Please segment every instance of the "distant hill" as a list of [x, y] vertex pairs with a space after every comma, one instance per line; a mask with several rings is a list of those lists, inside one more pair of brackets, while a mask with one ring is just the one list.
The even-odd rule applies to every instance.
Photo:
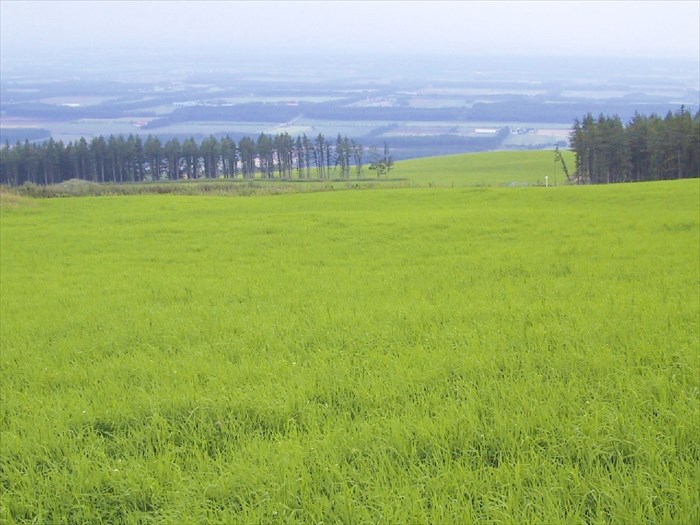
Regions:
[[[566, 178], [559, 164], [554, 162], [554, 152], [550, 150], [540, 150], [536, 151], [502, 151], [453, 155], [415, 159], [397, 162], [391, 176], [405, 178], [418, 185], [450, 186], [455, 185], [476, 185], [545, 184], [547, 176], [550, 185], [566, 183]], [[574, 155], [569, 151], [561, 151], [570, 171], [573, 171]]]

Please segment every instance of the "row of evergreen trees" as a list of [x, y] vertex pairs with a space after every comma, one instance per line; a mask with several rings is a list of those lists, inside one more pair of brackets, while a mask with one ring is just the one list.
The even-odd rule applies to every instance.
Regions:
[[[370, 153], [370, 168], [380, 176], [392, 170], [393, 162], [386, 143], [382, 152], [373, 147], [367, 153], [361, 144], [340, 135], [333, 142], [320, 134], [313, 140], [304, 135], [293, 138], [286, 132], [274, 135], [260, 134], [255, 140], [247, 136], [236, 142], [227, 136], [219, 140], [212, 135], [198, 144], [192, 137], [183, 141], [173, 138], [163, 144], [159, 138], [149, 135], [144, 142], [138, 135], [85, 138], [67, 144], [51, 139], [41, 143], [18, 143], [12, 146], [7, 143], [0, 149], [0, 184], [19, 185], [28, 182], [39, 184], [52, 184], [75, 178], [93, 181], [114, 183], [205, 178], [269, 178], [298, 179], [342, 177], [349, 178], [353, 166], [358, 177], [363, 174], [365, 154]], [[589, 113], [581, 120], [575, 120], [570, 137], [570, 145], [576, 156], [576, 171], [574, 176], [579, 183], [606, 183], [700, 177], [700, 111], [693, 115], [682, 107], [662, 118], [655, 114], [644, 116], [637, 113], [626, 126], [618, 116], [600, 116], [596, 119]]]
[[287, 132], [275, 135], [260, 134], [256, 140], [246, 136], [237, 142], [227, 136], [219, 140], [212, 135], [198, 144], [192, 137], [183, 141], [173, 138], [164, 143], [157, 137], [149, 135], [145, 141], [138, 135], [102, 137], [98, 136], [89, 141], [84, 138], [67, 144], [51, 139], [41, 143], [18, 142], [14, 147], [7, 143], [0, 149], [0, 184], [19, 185], [28, 182], [39, 184], [55, 184], [74, 178], [97, 182], [110, 182], [115, 183], [206, 178], [297, 178], [301, 179], [338, 177], [349, 178], [353, 167], [358, 177], [363, 174], [365, 153], [370, 153], [370, 169], [381, 175], [388, 173], [393, 163], [387, 144], [381, 153], [374, 147], [367, 152], [361, 144], [340, 135], [333, 142], [320, 134], [314, 139], [309, 139], [305, 134], [294, 139]]
[[677, 112], [670, 112], [663, 118], [655, 114], [644, 116], [637, 113], [626, 126], [618, 116], [600, 116], [596, 119], [589, 113], [581, 121], [575, 120], [570, 137], [570, 145], [576, 156], [576, 180], [580, 183], [607, 183], [700, 177], [700, 111], [693, 116], [682, 106]]

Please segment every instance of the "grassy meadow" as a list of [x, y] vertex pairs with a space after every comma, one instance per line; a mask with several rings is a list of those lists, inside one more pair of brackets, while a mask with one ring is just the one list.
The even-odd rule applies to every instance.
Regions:
[[[559, 163], [555, 163], [552, 150], [526, 151], [500, 151], [431, 157], [398, 162], [397, 169], [392, 172], [391, 176], [407, 178], [411, 184], [436, 187], [453, 186], [534, 185], [538, 184], [545, 185], [547, 176], [549, 185], [563, 185], [566, 181], [566, 177]], [[575, 158], [573, 152], [562, 150], [562, 154], [570, 171], [574, 171]]]
[[628, 185], [542, 188], [467, 187], [397, 188], [249, 197], [150, 195], [47, 199], [7, 198], [0, 212], [0, 523], [384, 523], [699, 523], [700, 457], [699, 300], [700, 184], [695, 180]]

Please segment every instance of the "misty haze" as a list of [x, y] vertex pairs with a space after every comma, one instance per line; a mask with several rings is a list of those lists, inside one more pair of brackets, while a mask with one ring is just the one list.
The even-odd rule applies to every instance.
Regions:
[[[390, 143], [397, 158], [490, 150], [565, 147], [573, 121], [585, 114], [617, 114], [626, 122], [636, 113], [664, 115], [683, 106], [692, 114], [700, 105], [696, 7], [692, 2], [589, 3], [543, 2], [204, 2], [49, 2], [3, 2], [0, 92], [0, 131], [2, 142], [57, 140], [68, 141], [120, 134], [201, 140], [207, 136], [239, 138], [266, 133], [346, 136], [367, 146]], [[662, 26], [657, 23], [667, 13], [674, 13]], [[249, 20], [263, 21], [259, 28]]]
[[234, 138], [289, 132], [290, 136], [345, 135], [367, 145], [390, 143], [397, 159], [488, 150], [566, 147], [573, 120], [588, 112], [618, 115], [628, 121], [635, 112], [665, 114], [682, 106], [692, 112], [699, 106], [698, 67], [692, 61], [627, 59], [462, 57], [452, 56], [417, 57], [408, 55], [389, 57], [378, 54], [339, 61], [327, 56], [244, 57], [239, 60], [220, 60], [212, 56], [197, 60], [168, 57], [145, 59], [141, 56], [103, 60], [87, 55], [64, 56], [66, 62], [17, 65], [3, 71], [1, 82], [2, 142], [46, 140], [50, 137], [66, 142], [103, 135], [133, 134], [158, 136], [164, 142], [172, 138], [201, 140], [209, 135]]

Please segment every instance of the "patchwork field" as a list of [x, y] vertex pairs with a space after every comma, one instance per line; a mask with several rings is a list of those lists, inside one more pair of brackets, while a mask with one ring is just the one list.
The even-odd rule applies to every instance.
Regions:
[[[249, 197], [155, 195], [45, 199], [3, 197], [0, 213], [0, 432], [0, 521], [4, 523], [424, 523], [698, 523], [700, 455], [699, 304], [700, 186], [697, 180], [602, 187], [397, 188]], [[395, 174], [419, 181], [459, 182], [458, 169], [430, 173], [416, 161]], [[503, 181], [518, 180], [516, 164]]]

